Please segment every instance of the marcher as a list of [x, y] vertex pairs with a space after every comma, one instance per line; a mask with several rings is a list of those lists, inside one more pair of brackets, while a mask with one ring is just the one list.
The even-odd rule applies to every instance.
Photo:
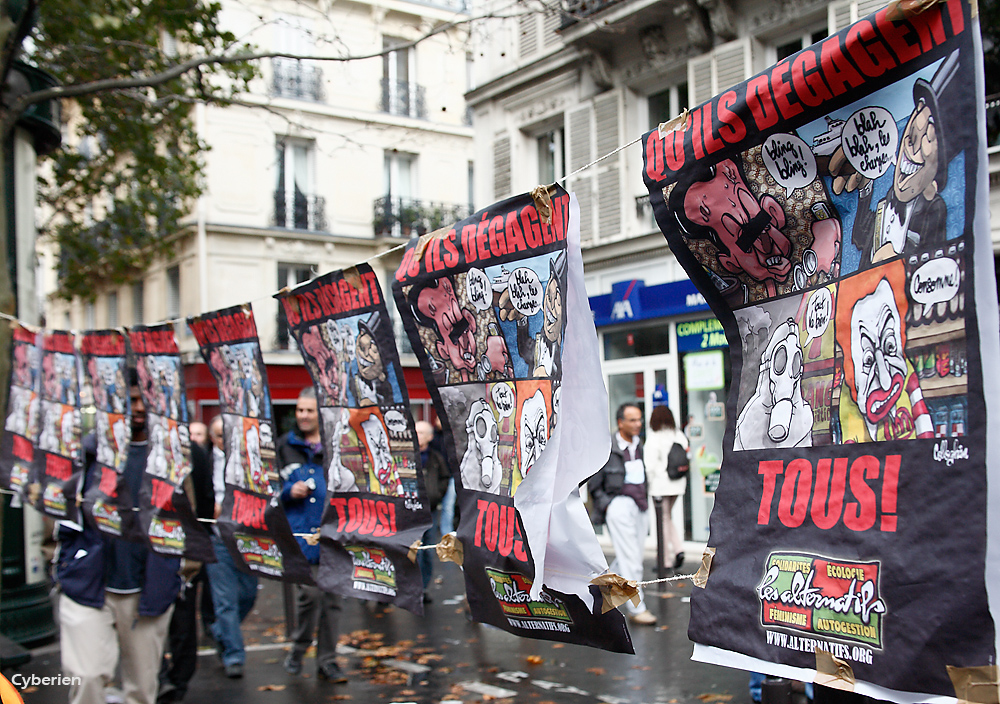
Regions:
[[686, 492], [687, 476], [677, 479], [671, 479], [667, 473], [668, 457], [674, 444], [679, 444], [687, 451], [689, 446], [686, 436], [677, 429], [674, 417], [670, 409], [663, 404], [654, 408], [649, 421], [649, 431], [644, 447], [644, 457], [648, 483], [649, 494], [655, 501], [662, 500], [662, 530], [664, 543], [663, 552], [664, 557], [674, 556], [672, 565], [662, 565], [665, 567], [680, 568], [684, 561], [683, 538], [672, 518], [672, 511], [678, 498]]
[[[277, 457], [283, 484], [281, 497], [293, 533], [310, 533], [320, 527], [326, 495], [326, 477], [316, 395], [313, 387], [306, 387], [300, 392], [296, 405], [296, 427], [279, 440]], [[301, 674], [303, 658], [317, 632], [317, 677], [337, 683], [347, 682], [346, 677], [335, 660], [338, 635], [340, 608], [340, 597], [315, 586], [298, 584], [296, 588], [296, 626], [290, 637], [292, 649], [284, 661], [284, 669], [291, 674]], [[319, 561], [319, 545], [310, 545], [300, 536], [298, 540], [304, 555], [310, 564], [315, 578]]]
[[[198, 638], [197, 629], [198, 595], [200, 585], [204, 603], [204, 595], [210, 591], [206, 568], [202, 567], [192, 579], [183, 586], [175, 601], [173, 614], [170, 621], [167, 647], [170, 657], [164, 656], [159, 677], [160, 684], [157, 699], [159, 704], [181, 701], [185, 695], [190, 681], [196, 671]], [[201, 444], [191, 442], [191, 468], [190, 478], [194, 499], [194, 508], [198, 518], [212, 518], [214, 514], [214, 494], [211, 456]]]
[[211, 448], [210, 441], [208, 435], [208, 428], [206, 424], [199, 421], [193, 421], [188, 425], [189, 433], [189, 438], [192, 446], [197, 445], [208, 452]]
[[[143, 543], [109, 537], [89, 525], [73, 527], [62, 521], [59, 530], [60, 543], [56, 577], [62, 592], [59, 602], [60, 640], [63, 674], [77, 679], [70, 687], [70, 704], [105, 704], [104, 687], [113, 680], [119, 662], [126, 704], [154, 704], [158, 686], [157, 675], [175, 599], [182, 583], [180, 559], [156, 554]], [[146, 415], [135, 370], [129, 369], [129, 390], [131, 401], [131, 441], [123, 474], [132, 506], [138, 497], [147, 459]], [[83, 489], [100, 480], [100, 471], [96, 463], [96, 439], [89, 435], [84, 441], [87, 465]], [[199, 563], [188, 563], [185, 567], [197, 568]]]
[[[440, 526], [441, 520], [440, 504], [449, 486], [450, 476], [444, 457], [430, 445], [434, 435], [434, 427], [428, 421], [416, 421], [415, 426], [420, 452], [423, 475], [429, 507], [432, 513], [432, 526], [426, 530], [421, 541], [428, 546], [440, 540], [441, 532]], [[423, 603], [430, 603], [432, 599], [427, 590], [433, 573], [433, 559], [429, 550], [420, 550], [418, 554], [418, 562], [421, 570], [423, 585]]]
[[[227, 677], [240, 679], [243, 675], [246, 654], [240, 625], [252, 609], [257, 595], [257, 577], [238, 568], [216, 529], [212, 536], [212, 543], [218, 562], [206, 565], [216, 619], [210, 628]], [[213, 443], [213, 481], [216, 519], [220, 515], [225, 493], [224, 473], [225, 467], [225, 455], [223, 449], [224, 429], [222, 416], [216, 416], [210, 424], [210, 437]]]
[[[588, 481], [588, 490], [592, 499], [595, 519], [606, 524], [611, 537], [616, 558], [610, 567], [611, 571], [629, 580], [642, 582], [644, 544], [648, 529], [647, 511], [648, 499], [642, 444], [639, 436], [642, 426], [642, 413], [638, 406], [626, 402], [615, 412], [618, 431], [612, 439], [610, 456], [604, 467]], [[631, 622], [641, 625], [654, 625], [657, 618], [646, 608], [641, 587], [638, 607], [629, 601], [624, 605]]]
[[439, 415], [434, 420], [433, 425], [435, 433], [429, 446], [437, 451], [444, 458], [448, 477], [447, 488], [440, 504], [440, 523], [439, 527], [441, 535], [453, 532], [456, 524], [455, 517], [457, 510], [457, 495], [452, 467], [448, 460], [448, 456], [444, 447], [444, 436]]

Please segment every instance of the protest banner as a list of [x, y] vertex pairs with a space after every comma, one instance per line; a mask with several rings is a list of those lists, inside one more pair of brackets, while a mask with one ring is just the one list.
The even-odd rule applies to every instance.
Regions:
[[200, 351], [217, 382], [223, 423], [225, 462], [224, 478], [225, 494], [217, 524], [220, 534], [235, 562], [241, 569], [273, 579], [308, 584], [313, 583], [308, 564], [291, 532], [279, 495], [274, 467], [275, 443], [270, 395], [251, 305], [245, 304], [188, 318], [187, 322], [200, 347]]
[[988, 473], [996, 486], [997, 455], [986, 439], [997, 432], [996, 371], [983, 369], [998, 357], [997, 307], [986, 190], [980, 31], [967, 2], [951, 0], [905, 11], [902, 2], [884, 8], [692, 110], [684, 126], [644, 135], [644, 175], [658, 223], [676, 256], [717, 314], [732, 352], [733, 384], [726, 406], [727, 427], [709, 544], [715, 551], [705, 589], [694, 591], [689, 632], [697, 659], [810, 681], [823, 669], [818, 651], [834, 655], [857, 681], [854, 691], [881, 699], [924, 702], [955, 697], [948, 669], [994, 664], [997, 634], [987, 599], [988, 585], [998, 585], [997, 564], [987, 562], [988, 513], [996, 527], [998, 503], [988, 503]]
[[216, 562], [208, 531], [198, 522], [185, 486], [192, 469], [187, 405], [183, 369], [172, 323], [151, 327], [137, 326], [127, 329], [127, 343], [135, 364], [145, 416], [148, 452], [138, 503], [141, 527], [151, 548], [161, 554], [179, 556], [202, 562]]
[[368, 264], [350, 270], [332, 272], [278, 296], [303, 359], [315, 384], [326, 472], [327, 504], [323, 513], [317, 583], [326, 590], [346, 596], [392, 602], [418, 614], [423, 613], [421, 572], [408, 555], [410, 548], [432, 524], [421, 470], [413, 420], [388, 312], [376, 275]]
[[[394, 278], [394, 296], [445, 432], [445, 445], [455, 476], [461, 518], [457, 535], [463, 545], [467, 595], [473, 618], [521, 636], [571, 642], [623, 652], [633, 652], [622, 614], [616, 610], [601, 614], [602, 598], [588, 582], [608, 568], [576, 489], [579, 483], [601, 468], [609, 453], [607, 402], [596, 357], [596, 335], [583, 291], [578, 219], [571, 216], [571, 199], [565, 191], [554, 187], [550, 205], [525, 194], [497, 203], [440, 232], [410, 242]], [[583, 366], [590, 360], [589, 373], [567, 373], [570, 360]], [[567, 350], [571, 338], [586, 349]], [[563, 408], [576, 422], [565, 423]], [[577, 326], [571, 337], [567, 323]], [[546, 563], [560, 568], [547, 572]]]
[[84, 331], [80, 336], [80, 356], [85, 382], [92, 390], [95, 424], [93, 434], [84, 439], [84, 471], [90, 473], [92, 463], [95, 469], [84, 489], [84, 517], [104, 534], [144, 543], [143, 531], [133, 507], [138, 506], [139, 482], [131, 486], [124, 475], [132, 438], [132, 418], [125, 337], [117, 330]]
[[41, 376], [41, 397], [39, 409], [39, 425], [30, 490], [36, 508], [53, 518], [78, 522], [79, 513], [77, 495], [82, 474], [82, 456], [80, 432], [80, 373], [74, 333], [64, 331], [45, 331], [42, 335]]
[[41, 367], [40, 336], [38, 332], [18, 323], [12, 326], [12, 363], [7, 409], [3, 432], [0, 436], [0, 487], [14, 492], [12, 506], [19, 506], [29, 485], [34, 456], [34, 447], [38, 439]]

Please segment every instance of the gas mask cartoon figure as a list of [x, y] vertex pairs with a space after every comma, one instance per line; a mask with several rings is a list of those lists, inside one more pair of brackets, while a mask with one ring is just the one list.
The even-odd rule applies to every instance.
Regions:
[[354, 474], [343, 465], [341, 455], [341, 440], [349, 421], [349, 412], [345, 409], [333, 409], [336, 420], [333, 430], [330, 434], [329, 441], [331, 445], [331, 461], [328, 468], [327, 485], [328, 490], [339, 493], [359, 491]]
[[478, 399], [472, 405], [466, 424], [466, 430], [468, 434], [468, 447], [461, 464], [461, 473], [463, 484], [467, 489], [495, 494], [499, 494], [503, 474], [498, 455], [499, 431], [493, 412], [484, 399]]
[[799, 330], [794, 320], [789, 319], [776, 327], [762, 355], [756, 393], [748, 400], [738, 420], [734, 449], [738, 450], [777, 447], [812, 446], [813, 413], [809, 404], [802, 398], [801, 387], [803, 356], [799, 340]]
[[372, 459], [374, 473], [380, 488], [370, 485], [370, 490], [374, 493], [381, 493], [391, 495], [403, 495], [403, 488], [391, 452], [386, 431], [380, 419], [374, 413], [361, 423]]
[[548, 438], [547, 431], [548, 425], [546, 405], [543, 392], [539, 388], [533, 396], [526, 400], [522, 406], [519, 431], [520, 447], [520, 470], [522, 478], [526, 476], [545, 448]]

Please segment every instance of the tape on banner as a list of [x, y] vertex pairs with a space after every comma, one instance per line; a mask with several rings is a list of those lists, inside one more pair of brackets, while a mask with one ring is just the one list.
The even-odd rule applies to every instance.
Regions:
[[816, 659], [816, 675], [813, 683], [842, 691], [853, 692], [855, 687], [856, 681], [852, 668], [847, 662], [836, 657], [831, 653], [816, 647], [815, 653]]
[[362, 283], [360, 274], [358, 271], [356, 266], [352, 266], [342, 271], [343, 278], [347, 281], [350, 286], [355, 289], [362, 289]]
[[946, 666], [949, 676], [955, 689], [956, 697], [960, 703], [993, 704], [1000, 702], [1000, 673], [996, 665], [973, 667], [960, 667]]
[[541, 221], [546, 224], [550, 224], [552, 216], [552, 206], [551, 197], [549, 192], [550, 186], [539, 185], [532, 189], [530, 194]]
[[451, 231], [451, 227], [444, 227], [433, 232], [424, 234], [419, 237], [417, 243], [414, 248], [414, 257], [418, 262], [422, 257], [423, 253], [429, 243], [435, 239], [440, 239], [446, 236]]
[[410, 545], [407, 556], [411, 562], [415, 563], [418, 551], [422, 544], [422, 540], [417, 539]]
[[900, 21], [913, 16], [921, 14], [935, 5], [947, 0], [894, 0], [888, 4], [886, 14], [887, 19], [894, 21]]
[[699, 569], [692, 579], [694, 586], [705, 589], [711, 569], [712, 563], [717, 550], [713, 547], [706, 547], [702, 557], [702, 563]]
[[682, 113], [669, 120], [658, 125], [658, 135], [661, 139], [668, 134], [679, 129], [686, 130], [688, 126], [689, 116], [689, 110], [685, 108]]
[[438, 543], [435, 549], [438, 558], [443, 562], [453, 562], [461, 567], [464, 562], [464, 549], [462, 543], [458, 540], [456, 532], [445, 534]]
[[603, 597], [602, 614], [606, 613], [629, 601], [638, 608], [640, 601], [637, 583], [614, 573], [606, 573], [595, 578], [590, 582], [598, 587]]

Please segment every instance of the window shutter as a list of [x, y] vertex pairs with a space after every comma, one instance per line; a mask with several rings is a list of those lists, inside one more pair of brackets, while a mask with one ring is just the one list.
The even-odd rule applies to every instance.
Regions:
[[749, 78], [751, 74], [751, 53], [749, 40], [745, 38], [724, 44], [714, 49], [714, 83], [712, 97], [727, 90]]
[[536, 12], [532, 12], [522, 15], [519, 19], [519, 58], [528, 58], [537, 52], [538, 48], [538, 18]]
[[713, 57], [711, 52], [704, 55], [690, 60], [688, 67], [688, 81], [690, 88], [690, 102], [692, 107], [699, 105], [715, 95], [712, 86], [712, 69]]
[[494, 199], [499, 200], [511, 194], [511, 143], [510, 136], [506, 133], [494, 139]]
[[841, 0], [828, 6], [828, 28], [830, 34], [840, 31], [849, 25], [879, 10], [887, 4], [885, 0]]
[[886, 0], [857, 0], [856, 4], [856, 13], [852, 20], [852, 21], [856, 21], [865, 17], [881, 9], [887, 4]]
[[549, 11], [543, 16], [542, 39], [543, 46], [547, 48], [556, 44], [561, 38], [557, 32], [561, 22], [561, 18], [559, 12], [555, 11]]
[[[615, 236], [621, 233], [621, 175], [620, 153], [607, 158], [595, 167], [597, 191], [596, 197], [597, 217], [597, 238], [601, 239]], [[595, 158], [608, 154], [620, 146], [621, 107], [621, 92], [612, 91], [594, 98], [594, 115], [596, 139], [596, 151]]]
[[[593, 134], [593, 110], [588, 103], [567, 112], [567, 130], [569, 169], [570, 173], [590, 163], [594, 157]], [[594, 199], [593, 195], [594, 181], [592, 172], [585, 171], [568, 181], [567, 186], [568, 190], [575, 193], [579, 202], [581, 215], [580, 227], [582, 244], [593, 242], [594, 232]]]

